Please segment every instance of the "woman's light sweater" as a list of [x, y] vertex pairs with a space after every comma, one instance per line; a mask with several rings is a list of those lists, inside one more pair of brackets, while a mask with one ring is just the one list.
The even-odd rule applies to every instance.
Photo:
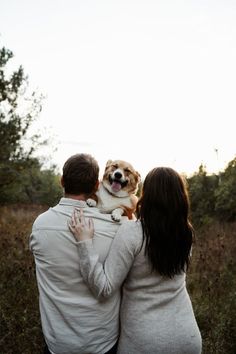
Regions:
[[144, 253], [142, 230], [140, 221], [128, 221], [123, 224], [118, 231], [113, 241], [107, 258], [104, 265], [100, 262], [93, 245], [93, 240], [78, 242], [78, 247], [80, 270], [84, 279], [96, 297], [100, 298], [109, 297], [123, 284], [123, 292], [120, 316], [121, 324], [121, 330], [118, 350], [118, 354], [197, 354], [201, 353], [202, 342], [200, 332], [194, 315], [190, 298], [187, 292], [184, 273], [178, 275], [171, 279], [152, 272], [148, 260]]

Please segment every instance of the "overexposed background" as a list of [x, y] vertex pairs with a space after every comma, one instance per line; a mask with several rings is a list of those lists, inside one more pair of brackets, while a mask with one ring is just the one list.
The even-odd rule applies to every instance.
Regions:
[[89, 152], [98, 160], [102, 171], [108, 159], [127, 159], [144, 177], [151, 168], [160, 165], [170, 166], [189, 175], [197, 170], [202, 162], [210, 173], [224, 168], [236, 155], [236, 0], [140, 0], [136, 1], [128, 0], [39, 0], [0, 0], [0, 44], [13, 51], [15, 65], [22, 65], [33, 89], [39, 89], [46, 97], [38, 124], [54, 137], [53, 146], [58, 149], [51, 156], [61, 170], [64, 161], [71, 155], [78, 152]]

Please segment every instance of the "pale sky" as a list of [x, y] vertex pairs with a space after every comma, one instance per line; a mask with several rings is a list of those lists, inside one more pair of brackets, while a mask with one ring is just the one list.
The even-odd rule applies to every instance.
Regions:
[[13, 51], [16, 65], [22, 65], [33, 88], [38, 88], [46, 97], [38, 124], [55, 138], [53, 144], [57, 149], [51, 158], [61, 169], [65, 160], [71, 155], [78, 152], [90, 153], [98, 160], [102, 172], [107, 159], [121, 159], [129, 161], [144, 177], [149, 170], [157, 166], [170, 166], [181, 172], [193, 174], [202, 162], [210, 173], [224, 168], [236, 155], [236, 0], [141, 0], [137, 1], [127, 0], [39, 0], [0, 0], [0, 46], [5, 46]]

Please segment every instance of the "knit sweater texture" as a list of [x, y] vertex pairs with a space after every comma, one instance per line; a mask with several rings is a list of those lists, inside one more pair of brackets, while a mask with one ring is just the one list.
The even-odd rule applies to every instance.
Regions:
[[120, 315], [121, 329], [118, 350], [118, 354], [200, 354], [202, 346], [201, 335], [194, 314], [190, 298], [186, 288], [185, 273], [178, 275], [171, 279], [160, 275], [155, 272], [151, 272], [150, 266], [144, 251], [141, 223], [137, 221], [127, 221], [120, 227], [113, 241], [107, 258], [104, 265], [99, 261], [98, 255], [94, 247], [94, 239], [78, 242], [78, 259], [82, 276], [96, 297], [102, 300], [111, 296], [123, 285], [123, 291]]
[[61, 198], [59, 204], [38, 216], [33, 225], [30, 241], [30, 248], [35, 258], [37, 282], [38, 286], [41, 321], [44, 337], [50, 351], [55, 354], [102, 354], [106, 352], [116, 343], [119, 333], [120, 290], [116, 291], [111, 298], [104, 299], [100, 301], [94, 297], [81, 276], [78, 261], [77, 244], [68, 227], [68, 223], [75, 208], [83, 208], [85, 216], [93, 218], [95, 227], [94, 248], [99, 257], [99, 261], [103, 263], [106, 257], [114, 236], [120, 224], [112, 221], [110, 214], [101, 214], [98, 209], [88, 207], [85, 201], [79, 201], [68, 198]]

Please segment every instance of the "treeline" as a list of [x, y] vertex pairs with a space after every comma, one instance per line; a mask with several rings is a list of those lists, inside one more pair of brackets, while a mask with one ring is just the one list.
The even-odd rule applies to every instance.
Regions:
[[[192, 219], [195, 224], [200, 225], [204, 225], [209, 223], [214, 220], [228, 222], [236, 221], [236, 158], [232, 159], [224, 170], [218, 174], [208, 174], [205, 168], [201, 165], [198, 171], [192, 176], [187, 178], [189, 192], [190, 196]], [[21, 165], [20, 161], [13, 166], [12, 162], [6, 163], [3, 170], [6, 174], [1, 174], [0, 193], [0, 204], [8, 204], [15, 203], [53, 205], [57, 203], [62, 194], [62, 189], [60, 185], [60, 174], [56, 174], [53, 169], [43, 169], [39, 162], [35, 159], [28, 161], [28, 164]]]
[[[48, 170], [44, 168], [44, 159], [40, 159], [36, 157], [35, 153], [40, 146], [48, 144], [47, 139], [43, 139], [39, 132], [33, 135], [29, 135], [30, 128], [33, 122], [38, 118], [42, 108], [43, 96], [36, 92], [28, 92], [28, 79], [21, 67], [9, 74], [8, 64], [14, 54], [4, 47], [0, 49], [0, 146], [1, 150], [0, 159], [0, 204], [13, 204], [18, 203], [52, 205], [56, 204], [62, 195], [62, 189], [60, 185], [60, 176], [56, 171], [56, 166], [52, 165]], [[225, 221], [230, 222], [236, 220], [236, 157], [230, 161], [224, 171], [217, 174], [208, 175], [206, 169], [201, 165], [198, 171], [191, 177], [187, 178], [190, 192], [192, 216], [193, 221], [198, 224], [205, 224], [213, 220]]]
[[236, 221], [236, 157], [231, 161], [229, 162], [224, 171], [217, 174], [208, 175], [206, 169], [201, 165], [198, 172], [188, 179], [191, 205], [192, 218], [196, 225], [204, 225], [216, 220], [222, 222], [231, 222]]

